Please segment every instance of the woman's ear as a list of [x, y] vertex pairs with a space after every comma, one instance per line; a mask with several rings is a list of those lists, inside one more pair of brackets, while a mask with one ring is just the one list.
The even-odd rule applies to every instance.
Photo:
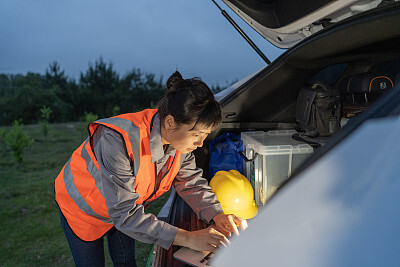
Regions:
[[175, 121], [173, 116], [171, 115], [167, 115], [165, 118], [164, 122], [164, 126], [166, 130], [171, 130], [175, 129]]

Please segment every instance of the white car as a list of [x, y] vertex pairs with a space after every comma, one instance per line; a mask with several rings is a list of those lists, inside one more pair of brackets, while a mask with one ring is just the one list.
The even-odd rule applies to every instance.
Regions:
[[[343, 84], [360, 75], [369, 74], [388, 77], [392, 88], [373, 101], [363, 101], [365, 108], [360, 114], [354, 113], [352, 118], [342, 118], [341, 130], [323, 139], [323, 146], [318, 148], [299, 166], [279, 189], [260, 206], [258, 215], [249, 221], [249, 228], [238, 237], [232, 239], [232, 244], [226, 248], [219, 249], [208, 265], [218, 266], [400, 266], [400, 3], [396, 1], [363, 1], [321, 0], [317, 1], [273, 0], [222, 0], [228, 6], [275, 46], [289, 49], [269, 65], [257, 73], [240, 81], [217, 95], [223, 109], [223, 122], [219, 131], [208, 137], [208, 141], [225, 132], [241, 133], [248, 131], [263, 131], [295, 129], [297, 100], [301, 89], [318, 80], [342, 91], [341, 100], [344, 108], [348, 96]], [[172, 194], [160, 216], [172, 224], [188, 230], [196, 230], [206, 226], [176, 194]], [[174, 246], [167, 251], [157, 247], [152, 266], [185, 266], [172, 256], [179, 248]], [[197, 164], [208, 174], [209, 149], [206, 142], [203, 148], [196, 151]], [[361, 87], [363, 79], [353, 85]]]

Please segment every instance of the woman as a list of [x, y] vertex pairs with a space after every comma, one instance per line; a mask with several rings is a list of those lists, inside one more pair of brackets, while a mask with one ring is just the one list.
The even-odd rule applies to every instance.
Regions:
[[[167, 81], [167, 92], [158, 105], [158, 109], [151, 109], [96, 121], [89, 125], [89, 137], [72, 155], [56, 179], [55, 184], [56, 201], [59, 205], [61, 223], [77, 266], [103, 266], [104, 260], [103, 235], [107, 236], [110, 255], [115, 266], [136, 266], [135, 257], [135, 240], [147, 243], [155, 243], [166, 249], [173, 245], [185, 246], [195, 250], [215, 251], [218, 246], [229, 243], [226, 237], [238, 232], [236, 225], [242, 225], [243, 220], [233, 215], [224, 214], [218, 201], [202, 174], [202, 170], [196, 167], [192, 151], [203, 145], [203, 141], [212, 130], [218, 127], [221, 121], [221, 109], [207, 85], [199, 79], [183, 79], [179, 72], [175, 72]], [[192, 207], [198, 217], [208, 222], [214, 221], [216, 225], [199, 231], [186, 231], [158, 220], [155, 215], [145, 213], [144, 206], [167, 191], [173, 183], [178, 194]]]

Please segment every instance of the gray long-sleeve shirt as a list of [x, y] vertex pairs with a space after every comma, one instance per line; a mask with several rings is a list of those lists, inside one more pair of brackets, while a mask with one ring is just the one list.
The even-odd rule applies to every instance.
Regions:
[[[120, 134], [106, 127], [100, 126], [96, 131], [93, 137], [93, 145], [95, 154], [100, 167], [102, 191], [111, 220], [117, 229], [131, 237], [139, 241], [147, 243], [154, 243], [166, 249], [170, 247], [177, 233], [177, 227], [171, 225], [158, 219], [154, 214], [146, 214], [142, 205], [134, 203], [139, 197], [134, 188], [135, 184], [134, 162], [128, 157], [123, 139]], [[181, 155], [184, 159], [180, 171], [174, 180], [173, 184], [178, 194], [182, 197], [201, 219], [209, 222], [218, 214], [223, 213], [222, 209], [215, 195], [211, 190], [206, 179], [202, 177], [202, 170], [196, 167], [194, 155], [191, 153]], [[164, 152], [161, 140], [160, 127], [160, 122], [157, 114], [156, 115], [150, 137], [150, 145], [152, 162], [156, 162], [158, 173], [164, 174], [167, 170], [166, 163], [169, 157], [175, 155], [176, 150], [171, 146]], [[149, 179], [154, 179], [154, 177], [149, 177]]]

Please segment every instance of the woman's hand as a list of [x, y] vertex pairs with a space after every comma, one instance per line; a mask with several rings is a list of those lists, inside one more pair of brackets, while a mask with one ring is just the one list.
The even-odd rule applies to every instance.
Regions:
[[196, 231], [187, 231], [182, 229], [178, 229], [178, 231], [174, 240], [173, 244], [176, 245], [188, 247], [194, 250], [201, 251], [210, 251], [215, 252], [216, 248], [221, 245], [225, 246], [231, 243], [229, 240], [213, 226], [209, 226], [208, 228]]
[[240, 225], [241, 229], [244, 230], [247, 228], [247, 221], [243, 219], [232, 214], [217, 214], [213, 219], [215, 223], [215, 225], [218, 231], [219, 231], [226, 236], [231, 236], [232, 231], [233, 232], [237, 235], [239, 235], [237, 225]]

